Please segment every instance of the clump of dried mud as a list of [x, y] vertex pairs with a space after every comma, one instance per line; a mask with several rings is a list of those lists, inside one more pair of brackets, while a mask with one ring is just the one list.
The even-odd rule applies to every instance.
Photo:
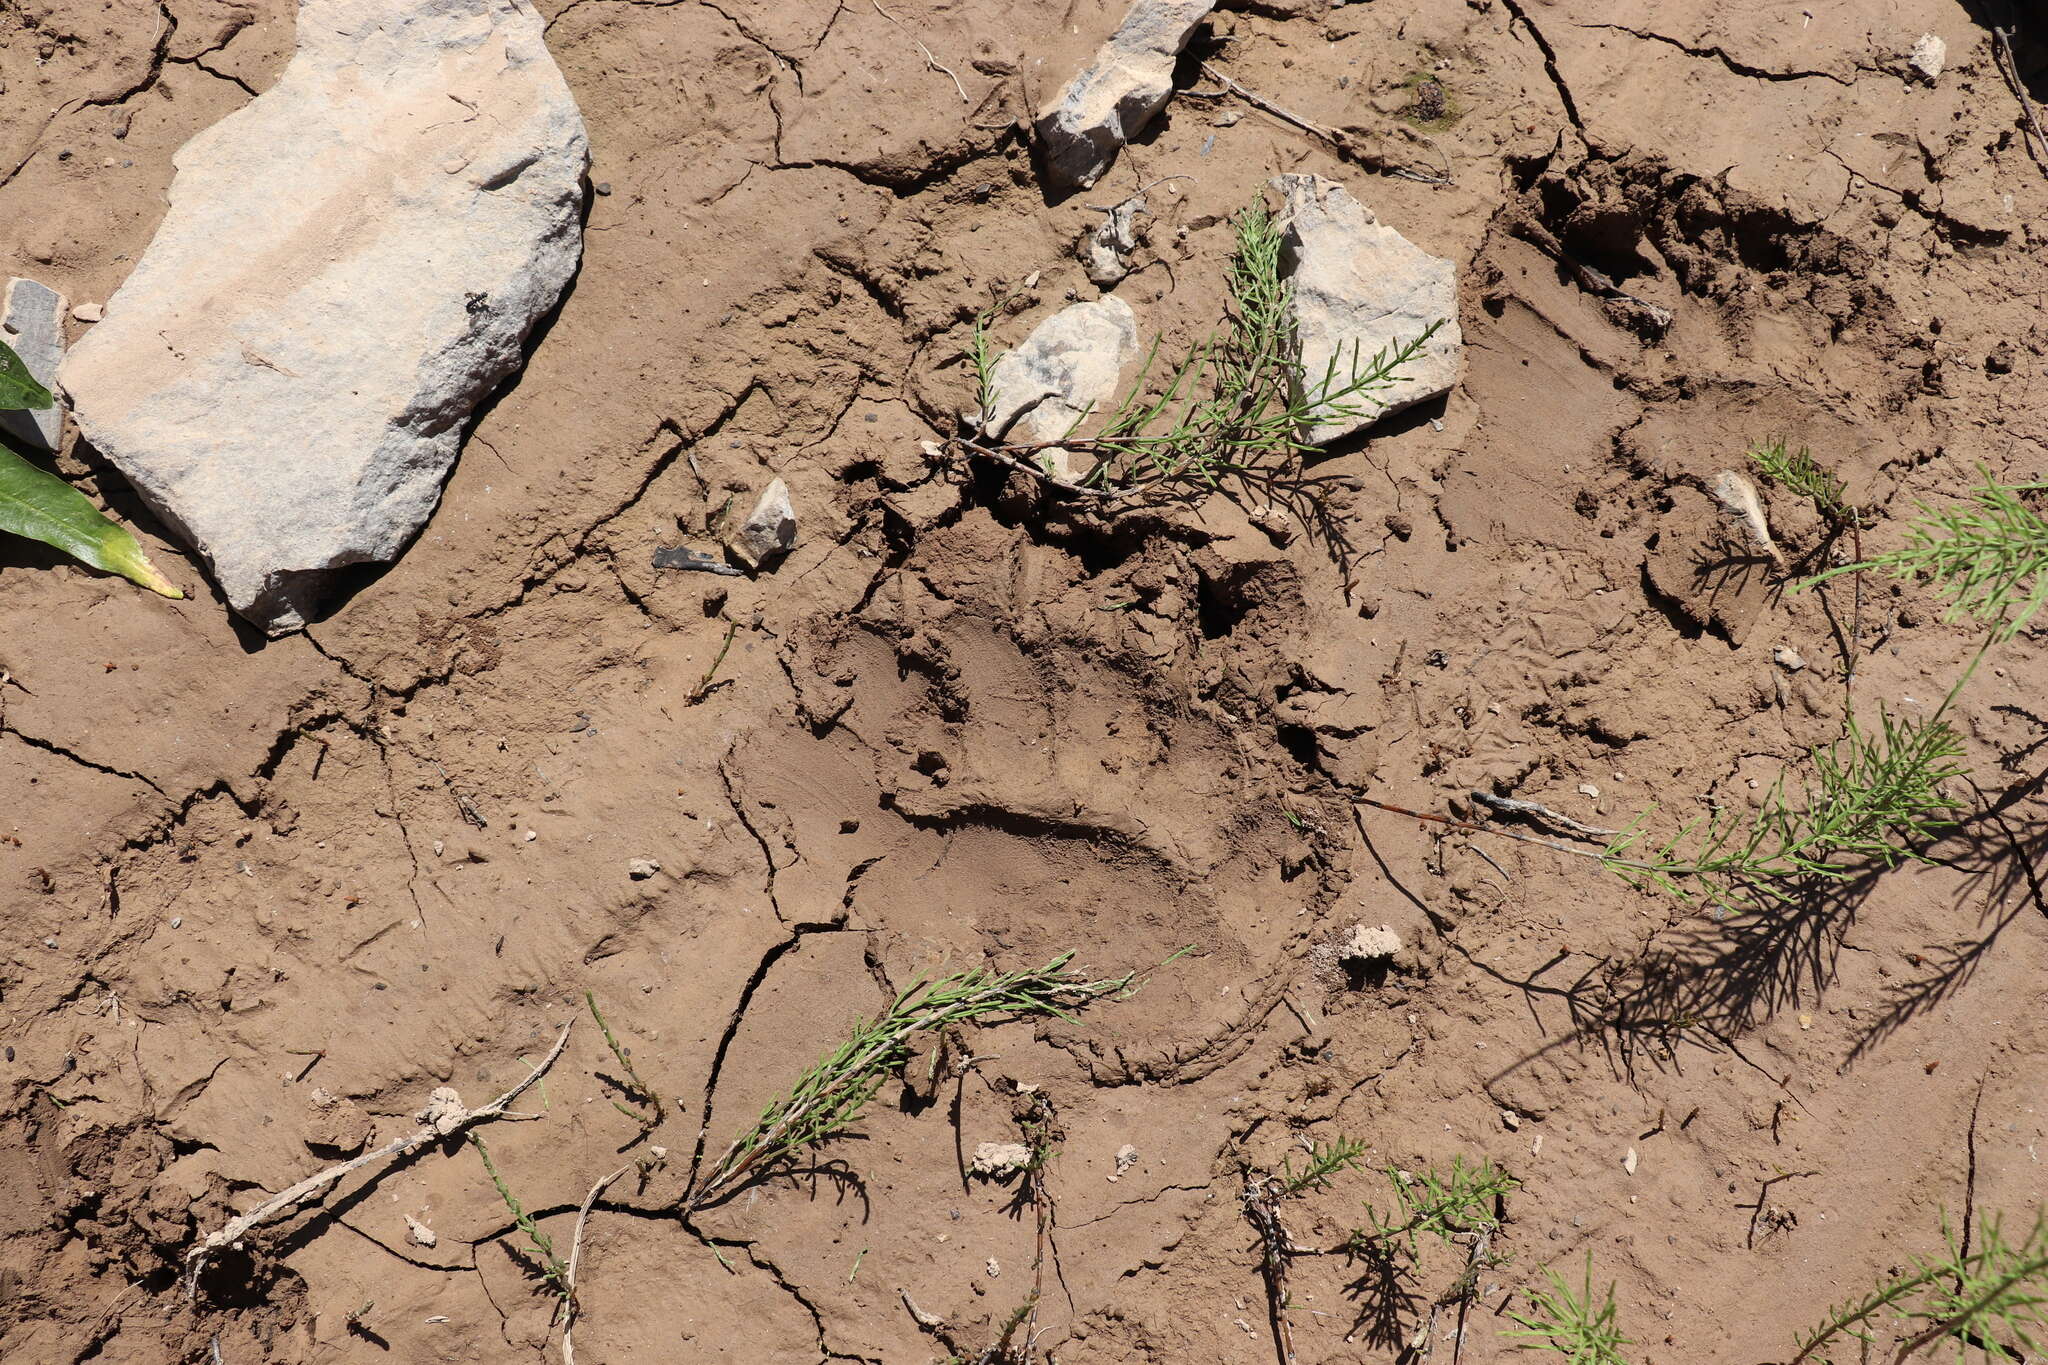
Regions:
[[[1356, 1136], [1379, 1166], [1490, 1156], [1522, 1180], [1459, 1358], [1501, 1359], [1500, 1312], [1547, 1265], [1593, 1260], [1647, 1362], [1781, 1360], [1794, 1328], [1938, 1235], [1940, 1208], [2032, 1209], [2041, 1188], [2043, 713], [2039, 636], [2014, 641], [1960, 703], [1978, 787], [1936, 858], [1778, 920], [1719, 923], [1523, 845], [1478, 845], [1353, 805], [1357, 795], [1449, 812], [1476, 789], [1541, 801], [1600, 825], [1739, 804], [1856, 706], [1925, 711], [1976, 644], [1910, 584], [1788, 595], [1764, 579], [1703, 603], [1652, 566], [1704, 532], [1709, 480], [1766, 436], [1811, 446], [1894, 531], [1915, 500], [1959, 497], [1977, 467], [2034, 478], [2048, 434], [2038, 260], [2048, 196], [1987, 40], [2015, 7], [1922, 1], [1828, 9], [1489, 3], [1262, 4], [1217, 15], [1200, 52], [1309, 121], [1412, 149], [1418, 72], [1444, 101], [1426, 127], [1452, 183], [1378, 175], [1241, 103], [1178, 99], [1093, 194], [1048, 207], [1017, 123], [1115, 23], [1108, 4], [544, 3], [596, 152], [584, 269], [518, 382], [477, 425], [435, 520], [405, 559], [299, 638], [258, 642], [208, 598], [172, 605], [0, 542], [0, 877], [11, 925], [0, 967], [0, 1355], [17, 1361], [549, 1358], [560, 1343], [511, 1221], [470, 1150], [424, 1150], [213, 1260], [189, 1299], [177, 1273], [193, 1240], [330, 1160], [397, 1135], [437, 1085], [477, 1103], [507, 1088], [594, 992], [671, 1117], [637, 1146], [603, 1039], [581, 1024], [527, 1121], [492, 1126], [492, 1157], [560, 1247], [591, 1184], [658, 1144], [668, 1163], [613, 1185], [589, 1224], [576, 1349], [584, 1360], [927, 1360], [986, 1343], [1030, 1292], [1040, 1229], [1014, 1184], [967, 1179], [964, 1155], [1031, 1125], [1053, 1139], [1038, 1348], [1062, 1363], [1274, 1359], [1241, 1182], [1317, 1137]], [[921, 453], [969, 396], [962, 349], [976, 309], [1015, 294], [1002, 340], [1091, 287], [1070, 248], [1102, 204], [1161, 178], [1123, 296], [1170, 348], [1213, 324], [1232, 214], [1280, 170], [1326, 173], [1460, 272], [1468, 371], [1458, 392], [1319, 465], [1350, 555], [1226, 502], [1105, 522]], [[103, 300], [153, 231], [177, 145], [266, 86], [291, 43], [282, 0], [46, 0], [0, 13], [0, 197], [8, 270]], [[851, 1024], [921, 974], [1077, 955], [1112, 974], [1193, 946], [1134, 997], [1075, 1022], [998, 1027], [885, 1089], [857, 1139], [696, 1219], [700, 1241], [668, 1215], [700, 1136], [720, 1145]], [[1293, 1337], [1304, 1361], [1392, 1360], [1456, 1266], [1390, 1289], [1327, 1257], [1294, 1270]], [[793, 490], [803, 540], [775, 573], [734, 581], [649, 567], [779, 473]], [[1298, 1238], [1330, 1245], [1381, 1189], [1344, 1181], [1289, 1206]], [[1405, 950], [1369, 978], [1335, 960], [1354, 923], [1391, 926]], [[89, 449], [59, 465], [150, 533], [158, 532]], [[1769, 510], [1789, 556], [1818, 553], [1818, 519], [1778, 497]], [[1908, 79], [1903, 52], [1931, 29], [1951, 58], [1935, 84]], [[691, 701], [732, 626], [720, 686]]]

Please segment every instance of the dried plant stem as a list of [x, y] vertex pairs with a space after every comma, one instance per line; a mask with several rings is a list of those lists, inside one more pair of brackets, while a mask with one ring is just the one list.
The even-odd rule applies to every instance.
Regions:
[[[1350, 135], [1341, 130], [1323, 126], [1292, 112], [1251, 90], [1220, 71], [1212, 64], [1205, 62], [1200, 66], [1203, 73], [1223, 86], [1226, 90], [1274, 117], [1324, 142], [1339, 153], [1383, 173], [1425, 184], [1446, 185], [1453, 183], [1447, 166], [1442, 176], [1427, 175], [1386, 163], [1358, 147]], [[1436, 144], [1431, 139], [1422, 138], [1434, 148]]]
[[738, 628], [737, 622], [729, 622], [718, 653], [705, 673], [684, 701], [687, 706], [701, 703], [714, 688], [714, 680], [719, 669], [724, 663]]
[[580, 1206], [572, 1235], [571, 1246], [566, 1268], [567, 1306], [563, 1328], [562, 1347], [563, 1365], [574, 1365], [573, 1328], [577, 1313], [576, 1290], [581, 1248], [586, 1225], [593, 1207], [602, 1192], [634, 1168], [633, 1163], [628, 1163], [603, 1177], [592, 1187]]
[[404, 1155], [442, 1138], [456, 1136], [481, 1123], [501, 1117], [510, 1104], [542, 1077], [564, 1051], [574, 1022], [565, 1025], [548, 1054], [517, 1084], [484, 1107], [444, 1116], [379, 1148], [311, 1175], [236, 1218], [203, 1239], [186, 1254], [189, 1299], [207, 1254], [233, 1244], [267, 1220], [293, 1209], [355, 1171], [393, 1157]]
[[2044, 133], [2020, 74], [2011, 44], [2012, 30], [1994, 27], [1993, 32], [2001, 75], [2006, 79], [2018, 100], [2032, 137], [2024, 138], [2044, 174], [2048, 174], [2048, 135]]

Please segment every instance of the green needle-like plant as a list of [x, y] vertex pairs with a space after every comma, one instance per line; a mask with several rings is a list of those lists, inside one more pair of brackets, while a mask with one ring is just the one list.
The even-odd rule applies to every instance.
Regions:
[[1805, 497], [1830, 524], [1838, 526], [1854, 525], [1858, 519], [1858, 511], [1848, 502], [1846, 485], [1836, 474], [1817, 463], [1806, 447], [1791, 452], [1783, 439], [1777, 439], [1749, 450], [1749, 460], [1771, 482], [1798, 496]]
[[1901, 1339], [1890, 1361], [1900, 1365], [1917, 1354], [1945, 1342], [1953, 1344], [1957, 1359], [2014, 1362], [2037, 1359], [2048, 1346], [2048, 1214], [2037, 1213], [2031, 1232], [2017, 1243], [2007, 1241], [1999, 1218], [1985, 1217], [1967, 1250], [1942, 1219], [1943, 1252], [1916, 1260], [1911, 1269], [1882, 1282], [1866, 1296], [1836, 1307], [1820, 1325], [1799, 1337], [1790, 1365], [1832, 1362], [1826, 1349], [1854, 1341], [1859, 1359], [1868, 1359], [1880, 1321], [1892, 1320]]
[[[1305, 455], [1316, 448], [1303, 438], [1307, 430], [1376, 412], [1384, 405], [1379, 396], [1421, 352], [1443, 323], [1433, 323], [1414, 339], [1366, 357], [1356, 345], [1347, 359], [1335, 355], [1320, 375], [1306, 372], [1287, 313], [1293, 287], [1281, 278], [1282, 232], [1263, 204], [1254, 203], [1235, 219], [1236, 246], [1227, 278], [1228, 316], [1224, 333], [1197, 344], [1156, 383], [1152, 380], [1159, 350], [1156, 340], [1139, 374], [1091, 437], [1076, 434], [1093, 413], [1085, 410], [1058, 440], [1031, 442], [992, 441], [973, 433], [958, 442], [970, 454], [997, 459], [1071, 491], [1119, 500], [1225, 489], [1232, 485], [1272, 493], [1298, 488]], [[988, 329], [1001, 304], [976, 317], [968, 348], [981, 413], [993, 412], [995, 358]], [[1047, 458], [1058, 449], [1095, 461], [1069, 483], [1052, 477]]]
[[586, 990], [586, 1004], [616, 1062], [626, 1074], [623, 1088], [646, 1112], [637, 1112], [614, 1100], [613, 1107], [640, 1125], [643, 1134], [651, 1131], [662, 1123], [666, 1115], [665, 1105], [658, 1092], [640, 1078], [627, 1050], [618, 1040], [599, 1010], [592, 991]]
[[1405, 1242], [1411, 1256], [1418, 1254], [1417, 1235], [1425, 1232], [1447, 1243], [1460, 1234], [1489, 1233], [1500, 1227], [1499, 1200], [1520, 1186], [1519, 1181], [1484, 1158], [1468, 1168], [1462, 1156], [1456, 1156], [1448, 1173], [1441, 1173], [1433, 1166], [1416, 1174], [1391, 1166], [1384, 1171], [1395, 1192], [1397, 1205], [1384, 1217], [1368, 1204], [1367, 1214], [1370, 1230], [1352, 1233], [1353, 1246]]
[[1520, 1327], [1503, 1332], [1521, 1349], [1544, 1351], [1565, 1357], [1571, 1365], [1627, 1365], [1619, 1349], [1634, 1343], [1620, 1334], [1612, 1282], [1597, 1305], [1594, 1297], [1591, 1256], [1588, 1252], [1582, 1288], [1575, 1289], [1553, 1269], [1544, 1269], [1551, 1289], [1527, 1291], [1528, 1311], [1507, 1313]]
[[1883, 712], [1875, 734], [1849, 719], [1843, 740], [1811, 752], [1799, 798], [1787, 793], [1790, 768], [1780, 775], [1756, 813], [1722, 812], [1692, 821], [1648, 856], [1631, 854], [1641, 837], [1641, 819], [1613, 840], [1598, 856], [1610, 870], [1638, 885], [1651, 885], [1685, 902], [1700, 898], [1734, 912], [1792, 902], [1802, 879], [1847, 880], [1874, 865], [1889, 868], [1902, 862], [1927, 860], [1913, 845], [1951, 826], [1951, 803], [1937, 790], [1942, 780], [1963, 774], [1961, 739], [1939, 714], [1926, 720], [1897, 721]]
[[542, 1278], [566, 1306], [572, 1298], [572, 1286], [567, 1265], [555, 1252], [551, 1239], [544, 1233], [511, 1190], [497, 1169], [481, 1136], [472, 1130], [467, 1137], [479, 1154], [487, 1174], [520, 1231], [528, 1238], [528, 1250]]
[[1279, 1178], [1279, 1196], [1286, 1197], [1310, 1188], [1319, 1191], [1326, 1188], [1333, 1177], [1346, 1171], [1362, 1168], [1366, 1146], [1362, 1141], [1340, 1136], [1328, 1143], [1313, 1141], [1303, 1168], [1296, 1170], [1292, 1156], [1284, 1157]]
[[917, 1038], [957, 1026], [1002, 1018], [1049, 1017], [1071, 1020], [1073, 1011], [1111, 996], [1121, 997], [1132, 990], [1137, 974], [1092, 980], [1070, 969], [1071, 951], [1038, 968], [1001, 973], [981, 967], [908, 987], [876, 1020], [859, 1022], [849, 1037], [801, 1076], [790, 1089], [770, 1102], [757, 1119], [696, 1179], [681, 1201], [686, 1215], [714, 1203], [800, 1153], [816, 1149], [849, 1132], [882, 1086], [911, 1059]]
[[[112, 522], [75, 488], [9, 449], [0, 446], [0, 531], [43, 542], [90, 566], [119, 575], [174, 600], [185, 596], [151, 564], [131, 533]], [[34, 378], [13, 349], [0, 340], [0, 410], [47, 410], [55, 404], [54, 395]]]
[[2003, 485], [1979, 468], [1985, 483], [1973, 494], [1974, 502], [1937, 509], [1920, 503], [1920, 514], [1909, 524], [1907, 545], [1864, 561], [1833, 568], [1800, 585], [1803, 589], [1843, 574], [1879, 569], [1899, 578], [1926, 577], [1951, 598], [1948, 619], [1973, 618], [1992, 626], [1994, 639], [2007, 639], [2023, 627], [2048, 600], [2048, 523], [2020, 495], [2048, 488], [2044, 483]]

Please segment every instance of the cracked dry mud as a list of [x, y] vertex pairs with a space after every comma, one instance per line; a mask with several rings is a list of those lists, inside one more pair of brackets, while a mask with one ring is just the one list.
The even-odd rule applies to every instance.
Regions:
[[[1934, 865], [1892, 873], [1786, 924], [1718, 924], [1522, 845], [1474, 847], [1385, 814], [1351, 815], [1355, 793], [1438, 811], [1483, 787], [1617, 826], [1647, 805], [1754, 800], [1749, 782], [1839, 729], [1849, 592], [1763, 595], [1736, 650], [1645, 578], [1656, 542], [1689, 535], [1708, 480], [1764, 436], [1809, 445], [1894, 527], [1917, 500], [1960, 496], [1980, 463], [2011, 481], [2038, 477], [2048, 429], [2039, 257], [2048, 180], [2028, 156], [1986, 32], [2023, 16], [1995, 0], [1777, 4], [1272, 0], [1217, 16], [1204, 58], [1311, 121], [1391, 144], [1420, 70], [1446, 89], [1448, 187], [1369, 174], [1257, 110], [1178, 98], [1093, 193], [1047, 208], [1017, 124], [1096, 46], [1120, 4], [581, 0], [541, 4], [595, 149], [585, 267], [519, 380], [482, 418], [420, 542], [303, 636], [262, 643], [206, 595], [174, 605], [0, 541], [0, 896], [0, 1359], [109, 1362], [555, 1359], [560, 1340], [473, 1151], [427, 1151], [216, 1258], [188, 1303], [174, 1271], [192, 1241], [356, 1143], [388, 1141], [443, 1083], [475, 1105], [511, 1084], [591, 991], [667, 1100], [669, 1167], [606, 1193], [583, 1248], [581, 1360], [927, 1361], [947, 1353], [904, 1300], [978, 1346], [1027, 1290], [1035, 1231], [1007, 1188], [963, 1179], [962, 1152], [1017, 1136], [1011, 1081], [1040, 1086], [1058, 1118], [1043, 1346], [1064, 1362], [1273, 1360], [1239, 1176], [1314, 1137], [1358, 1136], [1378, 1165], [1490, 1156], [1522, 1179], [1461, 1358], [1503, 1360], [1500, 1309], [1548, 1263], [1613, 1277], [1636, 1361], [1778, 1361], [1796, 1327], [1936, 1237], [1940, 1207], [2030, 1213], [2043, 1187], [2045, 708], [2040, 636], [2017, 640], [1975, 681], [1959, 716], [1983, 797]], [[1309, 536], [1281, 545], [1228, 502], [1103, 527], [921, 455], [969, 398], [961, 354], [973, 309], [1036, 274], [1002, 340], [1089, 287], [1070, 247], [1094, 211], [1162, 177], [1124, 298], [1171, 349], [1216, 317], [1229, 214], [1283, 170], [1333, 175], [1419, 244], [1458, 263], [1468, 355], [1462, 388], [1322, 466], [1356, 557], [1347, 576]], [[176, 146], [271, 82], [291, 45], [285, 0], [34, 0], [0, 7], [0, 252], [75, 300], [105, 299], [154, 229]], [[918, 974], [1065, 952], [1104, 973], [1142, 967], [1194, 945], [1130, 1002], [975, 1035], [965, 1078], [913, 1065], [826, 1170], [762, 1185], [696, 1220], [732, 1268], [665, 1214], [702, 1124], [720, 1145], [803, 1067]], [[636, 1128], [609, 1103], [615, 1064], [586, 1023], [547, 1080], [538, 1120], [490, 1127], [492, 1157], [557, 1242]], [[1974, 645], [1922, 588], [1866, 586], [1856, 702], [1925, 709]], [[794, 555], [758, 582], [654, 571], [649, 560], [777, 472], [804, 524]], [[1421, 1300], [1387, 1322], [1356, 1268], [1327, 1257], [1294, 1268], [1294, 1337], [1303, 1361], [1390, 1361]], [[1330, 1244], [1379, 1191], [1360, 1177], [1288, 1206], [1297, 1238]], [[1362, 920], [1410, 945], [1383, 980], [1347, 980], [1333, 949]], [[139, 527], [159, 564], [178, 553], [88, 449], [59, 466]], [[1543, 240], [1675, 318], [1660, 336], [1546, 255]], [[1906, 80], [1904, 51], [1931, 30], [1951, 57], [1934, 86]], [[1819, 544], [1814, 516], [1774, 496], [1774, 528], [1795, 555]], [[733, 621], [726, 686], [686, 704]], [[1409, 1294], [1434, 1296], [1457, 1266], [1429, 1260]], [[2021, 35], [2020, 66], [2042, 95], [2044, 50]]]

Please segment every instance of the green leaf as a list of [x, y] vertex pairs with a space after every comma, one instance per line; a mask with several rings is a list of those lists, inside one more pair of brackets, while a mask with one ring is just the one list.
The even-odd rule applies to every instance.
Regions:
[[47, 544], [93, 567], [115, 573], [164, 596], [176, 599], [185, 596], [149, 562], [133, 535], [103, 515], [85, 496], [62, 480], [11, 451], [0, 448], [0, 529]]
[[0, 341], [0, 410], [46, 410], [54, 405], [54, 395], [36, 380], [15, 351], [3, 341]]

